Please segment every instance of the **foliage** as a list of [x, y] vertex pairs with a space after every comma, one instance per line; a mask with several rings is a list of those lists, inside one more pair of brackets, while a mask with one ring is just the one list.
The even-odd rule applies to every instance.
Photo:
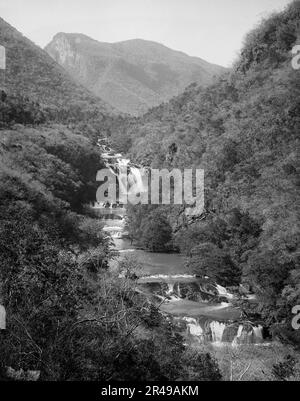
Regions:
[[296, 362], [296, 359], [290, 355], [287, 355], [284, 361], [278, 363], [273, 366], [273, 373], [277, 380], [285, 380], [294, 374]]
[[[176, 245], [188, 255], [198, 246], [199, 255], [204, 252], [202, 245], [207, 244], [207, 249], [213, 249], [221, 271], [225, 266], [231, 272], [234, 265], [240, 279], [255, 290], [259, 300], [257, 311], [263, 314], [269, 324], [286, 338], [292, 338], [297, 341], [298, 335], [289, 331], [292, 306], [300, 303], [299, 292], [299, 210], [298, 206], [299, 188], [298, 138], [300, 127], [299, 110], [300, 89], [299, 72], [291, 67], [291, 50], [299, 38], [300, 2], [294, 0], [285, 10], [266, 19], [247, 36], [241, 54], [232, 71], [207, 88], [192, 85], [181, 95], [174, 98], [169, 102], [153, 109], [126, 127], [126, 134], [131, 140], [132, 146], [129, 152], [132, 159], [155, 168], [202, 168], [205, 172], [205, 212], [200, 222], [185, 221], [174, 208], [170, 208], [167, 217], [170, 222], [178, 220], [178, 224], [172, 224]], [[192, 259], [193, 268], [202, 270], [201, 258], [196, 256], [194, 251]], [[145, 213], [152, 212], [144, 208]], [[134, 231], [139, 232], [137, 225]]]
[[[167, 251], [174, 238], [177, 247], [187, 254], [189, 266], [198, 274], [208, 274], [224, 285], [246, 283], [253, 288], [258, 298], [257, 310], [276, 335], [284, 340], [299, 343], [299, 334], [291, 331], [291, 310], [294, 305], [300, 304], [298, 179], [297, 139], [300, 127], [299, 112], [300, 86], [298, 72], [290, 67], [290, 51], [297, 38], [296, 24], [299, 19], [299, 1], [295, 1], [283, 12], [273, 16], [249, 35], [235, 69], [207, 89], [192, 85], [181, 95], [150, 111], [139, 119], [106, 116], [101, 103], [70, 79], [50, 58], [1, 19], [0, 36], [9, 51], [9, 61], [12, 66], [7, 77], [8, 97], [2, 97], [0, 103], [1, 132], [0, 147], [0, 268], [1, 296], [8, 313], [8, 329], [0, 344], [1, 366], [41, 370], [43, 379], [60, 380], [219, 380], [220, 376], [215, 360], [205, 354], [191, 355], [183, 345], [182, 339], [154, 306], [136, 290], [130, 260], [119, 267], [128, 272], [126, 279], [107, 271], [108, 261], [112, 256], [109, 243], [97, 221], [86, 215], [86, 204], [94, 200], [96, 192], [95, 176], [102, 163], [95, 145], [97, 137], [109, 137], [110, 141], [124, 147], [132, 158], [148, 166], [172, 168], [202, 167], [205, 171], [205, 219], [192, 223], [182, 218], [182, 209], [169, 207], [138, 206], [129, 210], [128, 228], [133, 240], [138, 240], [147, 249], [154, 251]], [[285, 363], [274, 370], [279, 377], [287, 377], [290, 368]]]
[[147, 250], [155, 252], [164, 252], [172, 249], [172, 228], [166, 216], [164, 208], [158, 208], [154, 206], [138, 205], [134, 206], [129, 206], [128, 211], [127, 227], [130, 237], [137, 242], [138, 245]]
[[47, 116], [45, 112], [37, 102], [30, 101], [29, 98], [17, 96], [11, 96], [7, 97], [7, 95], [3, 90], [2, 92], [0, 102], [0, 128], [17, 123], [27, 125], [31, 124], [32, 125], [43, 124], [46, 120]]
[[93, 112], [97, 109], [99, 114], [108, 114], [112, 109], [99, 99], [95, 98], [91, 93], [73, 80], [48, 54], [25, 37], [1, 18], [0, 19], [0, 31], [1, 45], [6, 48], [6, 60], [8, 68], [5, 71], [5, 89], [7, 93], [17, 96], [19, 95], [28, 97], [34, 102], [39, 102], [43, 107], [47, 107], [56, 113], [67, 114], [76, 118], [76, 114], [81, 110]]
[[129, 255], [125, 255], [119, 262], [118, 265], [118, 269], [121, 275], [128, 279], [136, 280], [139, 276], [138, 275], [140, 272], [142, 266], [140, 260], [137, 259], [136, 255], [134, 256]]
[[199, 276], [208, 276], [220, 284], [226, 286], [238, 285], [240, 282], [241, 271], [233, 263], [228, 254], [227, 254], [215, 245], [211, 243], [203, 243], [192, 249], [190, 258], [187, 264], [187, 268], [195, 274]]
[[[111, 241], [102, 230], [102, 224], [87, 211], [87, 203], [94, 200], [96, 189], [94, 184], [97, 170], [103, 166], [98, 152], [89, 140], [64, 125], [30, 126], [12, 125], [10, 129], [2, 130], [0, 144], [1, 167], [0, 180], [0, 263], [1, 301], [7, 310], [7, 329], [5, 335], [1, 336], [0, 349], [1, 356], [0, 373], [5, 377], [6, 368], [41, 371], [41, 380], [155, 380], [190, 379], [190, 370], [186, 370], [185, 349], [182, 344], [182, 338], [173, 332], [173, 328], [147, 299], [140, 295], [134, 284], [136, 264], [131, 261], [120, 262], [119, 270], [127, 270], [124, 279], [108, 271], [108, 263], [116, 255], [111, 249]], [[213, 360], [205, 358], [197, 361], [193, 373], [200, 365], [205, 381], [216, 375], [216, 367]]]

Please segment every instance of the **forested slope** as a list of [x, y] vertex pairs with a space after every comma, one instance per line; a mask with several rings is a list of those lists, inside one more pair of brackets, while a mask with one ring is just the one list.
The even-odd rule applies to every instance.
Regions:
[[89, 91], [79, 84], [74, 81], [65, 70], [50, 57], [47, 53], [32, 42], [1, 18], [0, 19], [0, 44], [6, 48], [6, 69], [0, 71], [0, 88], [10, 93], [27, 97], [33, 101], [38, 102], [44, 107], [50, 107], [57, 111], [60, 108], [67, 108], [88, 109], [92, 106], [105, 113], [112, 111], [112, 108], [99, 99], [94, 97]]
[[182, 92], [189, 83], [197, 82], [203, 86], [213, 83], [215, 78], [227, 70], [220, 66], [214, 65], [196, 57], [191, 57], [181, 52], [176, 51], [155, 42], [137, 39], [114, 43], [107, 43], [99, 42], [83, 34], [58, 33], [44, 49], [77, 80], [96, 95], [124, 113], [139, 114], [146, 112], [150, 107], [161, 103]]
[[[272, 15], [247, 35], [241, 54], [232, 71], [206, 90], [192, 84], [181, 96], [148, 112], [127, 130], [128, 151], [132, 159], [153, 167], [203, 168], [205, 172], [205, 218], [200, 222], [187, 226], [182, 225], [181, 230], [173, 238], [175, 245], [189, 256], [188, 268], [199, 274], [210, 275], [227, 285], [235, 285], [242, 282], [252, 287], [260, 301], [257, 310], [274, 331], [299, 343], [299, 333], [291, 329], [292, 307], [300, 303], [299, 236], [299, 157], [300, 109], [300, 71], [292, 68], [292, 47], [299, 42], [300, 1], [294, 1], [283, 12]], [[146, 216], [135, 209], [132, 213], [132, 233], [134, 237]], [[162, 208], [162, 213], [172, 222], [178, 210]]]
[[87, 205], [96, 198], [96, 171], [104, 166], [94, 140], [110, 133], [114, 124], [119, 127], [123, 117], [111, 117], [99, 101], [79, 86], [48, 56], [0, 19], [0, 38], [8, 52], [5, 89], [0, 96], [0, 297], [1, 313], [0, 350], [0, 380], [11, 378], [22, 380], [35, 379], [52, 380], [169, 380], [194, 378], [198, 380], [221, 379], [218, 367], [209, 354], [191, 353], [184, 347], [181, 336], [177, 335], [155, 307], [146, 298], [136, 291], [136, 284], [133, 280], [119, 277], [123, 269], [110, 273], [108, 263], [116, 254], [111, 248], [111, 240], [102, 230], [102, 224], [91, 212]]

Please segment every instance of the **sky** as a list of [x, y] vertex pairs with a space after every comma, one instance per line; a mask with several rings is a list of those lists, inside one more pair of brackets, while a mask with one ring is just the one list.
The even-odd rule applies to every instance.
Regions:
[[49, 43], [54, 35], [59, 32], [82, 33], [102, 42], [115, 42], [138, 38], [159, 42], [173, 49], [182, 51], [192, 56], [200, 57], [210, 62], [229, 67], [236, 58], [242, 45], [246, 33], [253, 28], [264, 18], [274, 11], [282, 10], [292, 0], [0, 0], [0, 16], [38, 45], [42, 47]]

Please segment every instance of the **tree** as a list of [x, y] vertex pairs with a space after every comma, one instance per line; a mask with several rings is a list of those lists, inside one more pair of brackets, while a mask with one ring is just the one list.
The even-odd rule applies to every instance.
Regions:
[[162, 211], [158, 208], [153, 211], [145, 218], [143, 220], [141, 226], [142, 235], [141, 238], [141, 244], [148, 250], [155, 252], [162, 252], [170, 250], [170, 243], [172, 239], [172, 229], [167, 219]]
[[190, 257], [187, 262], [187, 268], [195, 274], [202, 276], [207, 276], [216, 281], [218, 284], [226, 286], [232, 286], [240, 284], [241, 273], [240, 269], [234, 265], [229, 255], [212, 243], [203, 243], [192, 249]]

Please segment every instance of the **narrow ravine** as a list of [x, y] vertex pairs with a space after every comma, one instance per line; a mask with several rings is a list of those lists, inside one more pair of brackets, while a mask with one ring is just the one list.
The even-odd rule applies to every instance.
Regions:
[[[139, 289], [155, 302], [160, 305], [160, 309], [166, 316], [171, 317], [179, 331], [183, 333], [189, 341], [200, 343], [209, 343], [215, 346], [228, 345], [235, 346], [245, 344], [265, 344], [262, 325], [243, 319], [241, 310], [233, 305], [237, 295], [229, 292], [223, 287], [211, 281], [208, 277], [202, 278], [184, 273], [184, 257], [176, 253], [154, 253], [134, 248], [126, 237], [125, 227], [126, 219], [126, 208], [115, 205], [95, 203], [92, 208], [103, 221], [104, 230], [112, 237], [115, 247], [119, 252], [121, 259], [125, 254], [130, 254], [139, 261], [142, 266], [138, 283]], [[137, 173], [137, 166], [132, 164], [129, 160], [124, 158], [102, 142], [97, 143], [106, 166], [115, 174], [121, 166], [128, 165], [130, 178], [136, 181]], [[243, 298], [253, 302], [253, 295], [249, 294]]]

